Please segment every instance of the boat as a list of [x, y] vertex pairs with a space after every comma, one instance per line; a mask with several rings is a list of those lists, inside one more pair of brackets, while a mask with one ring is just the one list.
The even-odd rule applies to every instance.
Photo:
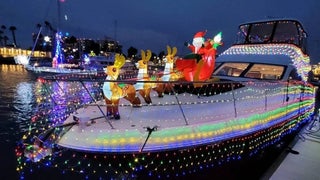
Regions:
[[42, 63], [38, 61], [47, 61], [44, 59], [39, 60], [36, 62], [32, 63], [22, 64], [21, 61], [29, 62], [31, 60], [21, 60], [24, 59], [28, 59], [28, 57], [19, 55], [14, 57], [15, 59], [16, 64], [24, 65], [22, 66], [28, 71], [38, 74], [67, 74], [71, 73], [84, 74], [94, 74], [98, 73], [99, 70], [95, 68], [83, 68], [76, 64], [70, 64], [66, 63], [64, 64], [60, 64], [54, 67], [46, 65], [38, 65]]
[[[73, 59], [65, 60], [61, 50], [56, 50], [56, 55], [52, 58], [31, 58], [34, 50], [32, 50], [29, 56], [23, 55], [18, 55], [14, 56], [15, 64], [21, 65], [28, 71], [33, 72], [39, 74], [60, 74], [79, 73], [84, 74], [86, 73], [91, 74], [95, 74], [103, 71], [104, 68], [108, 65], [112, 65], [114, 62], [114, 53], [111, 52], [105, 53], [107, 55], [98, 55], [100, 56], [93, 55], [83, 54], [80, 59]], [[61, 49], [61, 42], [57, 43], [56, 49]], [[55, 41], [60, 41], [59, 38]]]
[[[249, 22], [239, 25], [238, 41], [217, 57], [210, 57], [210, 61], [215, 61], [215, 66], [206, 69], [215, 69], [209, 79], [199, 81], [198, 73], [201, 69], [192, 70], [194, 77], [183, 78], [187, 68], [181, 68], [184, 61], [188, 64], [201, 63], [193, 65], [196, 69], [205, 67], [206, 59], [198, 61], [180, 59], [179, 64], [181, 72], [174, 68], [172, 59], [177, 52], [176, 48], [167, 47], [167, 63], [163, 72], [150, 73], [145, 66], [139, 68], [138, 76], [120, 70], [124, 63], [124, 57], [117, 55], [114, 65], [106, 67], [106, 75], [102, 78], [88, 77], [84, 75], [65, 75], [42, 77], [39, 81], [46, 87], [44, 92], [40, 93], [38, 112], [32, 119], [30, 127], [18, 149], [18, 170], [25, 176], [24, 168], [41, 164], [62, 169], [62, 173], [69, 171], [84, 174], [86, 178], [94, 177], [131, 178], [143, 177], [150, 178], [178, 178], [207, 169], [218, 167], [223, 164], [253, 156], [259, 152], [282, 141], [290, 136], [295, 136], [305, 124], [312, 120], [314, 109], [314, 88], [308, 81], [308, 73], [311, 69], [309, 56], [306, 54], [305, 43], [307, 35], [299, 21], [288, 19], [273, 19], [273, 20]], [[139, 65], [147, 64], [151, 51], [141, 51], [141, 58]], [[27, 165], [23, 159], [29, 159]], [[49, 91], [51, 95], [44, 95]], [[139, 91], [134, 89], [140, 87]]]
[[112, 65], [114, 62], [114, 53], [108, 53], [108, 56], [103, 55], [93, 56], [86, 56], [82, 59], [84, 59], [84, 63], [87, 64], [97, 64], [97, 66], [102, 66], [104, 67], [108, 65]]
[[[101, 71], [101, 66], [99, 70], [99, 68], [91, 66], [81, 66], [80, 63], [64, 63], [63, 56], [61, 51], [61, 36], [59, 32], [58, 31], [56, 37], [60, 37], [60, 38], [56, 38], [57, 44], [56, 49], [60, 49], [55, 51], [57, 52], [53, 58], [31, 58], [34, 51], [35, 45], [30, 53], [30, 55], [18, 55], [14, 56], [15, 65], [16, 64], [21, 65], [28, 71], [38, 74], [62, 74], [77, 73], [84, 74], [86, 73], [91, 74], [95, 74], [99, 72], [97, 71]], [[36, 44], [40, 33], [42, 28], [40, 28], [35, 44]]]
[[[43, 28], [40, 23], [39, 30], [37, 34], [36, 38], [31, 51], [29, 55], [22, 54], [14, 56], [15, 64], [21, 65], [28, 71], [33, 72], [37, 74], [70, 74], [77, 73], [84, 74], [88, 73], [89, 74], [96, 74], [100, 71], [102, 71], [102, 67], [91, 66], [83, 65], [77, 60], [71, 59], [72, 63], [67, 61], [64, 53], [63, 46], [64, 41], [63, 40], [63, 35], [59, 27], [60, 26], [59, 21], [61, 11], [60, 10], [60, 3], [62, 2], [57, 1], [58, 22], [58, 26], [53, 38], [52, 38], [54, 42], [54, 46], [52, 50], [53, 55], [49, 59], [48, 57], [44, 58], [36, 58], [38, 59], [33, 58], [34, 52]], [[109, 63], [111, 60], [104, 60]], [[99, 61], [100, 64], [104, 61]]]

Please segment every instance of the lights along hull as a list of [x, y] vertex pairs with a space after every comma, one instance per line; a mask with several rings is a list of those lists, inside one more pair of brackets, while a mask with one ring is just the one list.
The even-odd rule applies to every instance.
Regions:
[[[220, 79], [219, 82], [166, 82], [170, 88], [174, 83], [174, 90], [159, 98], [155, 93], [151, 94], [152, 104], [143, 104], [139, 107], [134, 107], [121, 98], [119, 109], [121, 120], [110, 119], [106, 116], [106, 106], [103, 101], [92, 101], [95, 87], [95, 83], [86, 84], [86, 80], [73, 77], [55, 77], [47, 80], [60, 82], [59, 87], [63, 86], [65, 81], [71, 82], [75, 87], [70, 88], [68, 83], [62, 94], [69, 93], [71, 97], [61, 98], [61, 89], [49, 97], [44, 97], [42, 101], [55, 97], [62, 103], [53, 103], [59, 107], [53, 107], [49, 114], [42, 110], [41, 115], [35, 117], [35, 125], [50, 124], [46, 127], [53, 128], [53, 133], [44, 140], [51, 142], [48, 147], [56, 148], [56, 153], [43, 159], [42, 162], [62, 169], [77, 172], [88, 177], [92, 175], [130, 178], [141, 177], [171, 178], [199, 172], [204, 168], [210, 168], [234, 160], [239, 160], [253, 155], [263, 149], [273, 145], [298, 132], [302, 126], [310, 120], [313, 114], [314, 106], [314, 93], [312, 85], [307, 83], [307, 74], [310, 69], [309, 58], [304, 52], [302, 39], [306, 37], [305, 33], [299, 23], [295, 21], [282, 20], [244, 24], [240, 26], [242, 41], [229, 48], [216, 59], [218, 65], [213, 74], [213, 79]], [[250, 31], [250, 25], [261, 29], [261, 24], [274, 28], [281, 27], [289, 28], [293, 25], [297, 31], [292, 37], [301, 37], [290, 43], [285, 42], [291, 39], [286, 37], [277, 41], [270, 39], [266, 42], [254, 41], [249, 39], [249, 35], [255, 32], [267, 32], [265, 31]], [[136, 83], [133, 81], [119, 80], [119, 83]], [[219, 74], [224, 67], [228, 70], [227, 74]], [[102, 95], [98, 93], [93, 99], [101, 99]], [[103, 82], [99, 81], [96, 85], [100, 89]], [[55, 85], [49, 83], [50, 88], [54, 89]], [[75, 124], [66, 128], [64, 124]], [[28, 133], [32, 135], [40, 132], [36, 131]], [[279, 32], [273, 29], [271, 33]], [[46, 118], [39, 118], [44, 114]], [[252, 72], [252, 67], [257, 67]]]
[[[282, 82], [273, 83], [267, 82], [243, 82], [237, 87], [231, 88], [232, 83], [221, 83], [211, 84], [212, 89], [193, 89], [190, 85], [190, 89], [183, 88], [179, 94], [173, 95], [166, 94], [162, 99], [153, 94], [154, 105], [148, 105], [138, 108], [132, 108], [125, 100], [120, 108], [121, 120], [111, 120], [113, 128], [108, 125], [107, 120], [102, 118], [96, 103], [77, 110], [78, 114], [71, 114], [64, 124], [73, 123], [72, 126], [57, 128], [57, 132], [52, 155], [41, 159], [41, 164], [49, 164], [53, 167], [59, 167], [64, 172], [77, 173], [89, 178], [101, 177], [136, 178], [134, 177], [165, 178], [181, 177], [215, 167], [238, 160], [249, 158], [265, 148], [274, 145], [287, 138], [296, 134], [304, 124], [310, 120], [313, 110], [313, 92], [311, 87], [294, 84], [287, 85]], [[73, 116], [84, 117], [80, 115], [92, 117], [99, 116], [94, 119], [95, 123], [91, 124], [90, 118], [85, 124], [75, 123]], [[158, 126], [152, 133], [147, 141], [148, 132], [145, 127], [153, 127]], [[188, 124], [183, 119], [182, 113], [176, 102], [180, 102]], [[96, 102], [104, 109], [103, 102]], [[199, 92], [206, 93], [206, 96], [196, 94]], [[264, 86], [270, 87], [267, 94]], [[207, 95], [215, 92], [220, 92], [214, 95]], [[156, 109], [162, 114], [155, 114]], [[232, 97], [233, 93], [235, 99], [226, 97]], [[195, 106], [201, 107], [197, 110]], [[179, 101], [175, 101], [177, 97]]]
[[[263, 84], [259, 83], [255, 83], [252, 87], [248, 84], [244, 87], [237, 89], [232, 92], [208, 96], [192, 94], [186, 92], [175, 95], [166, 95], [162, 98], [158, 98], [155, 93], [152, 99], [154, 104], [150, 105], [144, 104], [141, 108], [132, 107], [124, 100], [119, 108], [121, 120], [107, 120], [99, 110], [98, 106], [93, 105], [80, 109], [66, 120], [66, 123], [73, 122], [75, 117], [80, 118], [79, 124], [75, 125], [67, 132], [60, 136], [57, 141], [57, 145], [67, 148], [81, 151], [94, 152], [117, 153], [156, 152], [186, 148], [205, 145], [253, 133], [273, 126], [303, 114], [308, 114], [313, 111], [313, 93], [311, 90], [308, 94], [302, 93], [299, 86], [292, 86], [290, 91], [296, 90], [296, 95], [295, 93], [288, 95], [289, 100], [285, 101], [286, 96], [280, 92], [285, 92], [285, 86], [274, 86], [275, 90], [265, 95], [256, 93], [265, 93], [265, 91], [259, 92], [260, 88], [254, 87]], [[105, 113], [106, 105], [102, 102], [98, 102]], [[112, 127], [108, 125], [107, 121], [111, 121]], [[90, 119], [94, 119], [95, 123], [91, 123]], [[233, 92], [235, 95], [234, 100], [232, 96]], [[147, 130], [153, 128], [152, 132]], [[227, 86], [232, 84], [224, 84]], [[303, 97], [303, 101], [299, 100]]]

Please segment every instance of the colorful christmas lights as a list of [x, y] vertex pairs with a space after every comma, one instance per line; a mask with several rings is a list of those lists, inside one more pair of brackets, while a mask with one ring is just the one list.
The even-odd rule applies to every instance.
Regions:
[[291, 63], [295, 66], [297, 70], [299, 75], [301, 76], [302, 80], [306, 82], [308, 78], [308, 74], [311, 69], [309, 56], [308, 56], [301, 51], [301, 49], [296, 46], [292, 44], [256, 44], [252, 45], [239, 45], [233, 46], [222, 53], [221, 56], [226, 55], [241, 55], [245, 54], [260, 55], [285, 55], [289, 57], [292, 61]]
[[[71, 151], [60, 147], [58, 153], [42, 159], [39, 163], [45, 166], [61, 169], [61, 173], [71, 173], [84, 174], [87, 178], [94, 177], [133, 177], [142, 176], [162, 178], [180, 177], [237, 160], [253, 155], [263, 149], [277, 142], [284, 136], [291, 133], [304, 122], [308, 121], [313, 111], [314, 96], [312, 87], [292, 83], [287, 86], [286, 82], [242, 82], [242, 85], [217, 82], [211, 88], [203, 86], [203, 90], [195, 89], [191, 86], [179, 85], [177, 86], [180, 93], [165, 96], [177, 97], [178, 101], [173, 100], [161, 102], [141, 107], [146, 109], [151, 108], [176, 106], [180, 104], [184, 107], [201, 105], [214, 107], [232, 103], [245, 102], [249, 104], [257, 102], [264, 102], [267, 98], [267, 105], [253, 109], [242, 107], [237, 107], [237, 113], [214, 116], [203, 114], [198, 117], [202, 121], [207, 123], [190, 126], [181, 126], [161, 131], [155, 131], [149, 140], [144, 152], [137, 152], [144, 137], [142, 132], [130, 129], [139, 128], [133, 127], [124, 131], [106, 128], [91, 129], [88, 133], [95, 137], [93, 142], [90, 136], [81, 139], [77, 137], [72, 140], [78, 143], [91, 144], [86, 151], [109, 151], [109, 153], [96, 153]], [[39, 81], [38, 88], [36, 92], [39, 104], [38, 111], [32, 119], [29, 130], [23, 139], [27, 140], [44, 131], [64, 122], [74, 110], [89, 104], [92, 100], [79, 81], [67, 81], [75, 78], [75, 74], [56, 77], [53, 81], [46, 79]], [[23, 176], [27, 176], [26, 167], [35, 167], [31, 171], [36, 171], [38, 165], [34, 166], [30, 161], [25, 161], [23, 155], [17, 151], [18, 163], [17, 171]], [[101, 89], [101, 83], [97, 82], [86, 82], [85, 85], [91, 94], [99, 100], [102, 96]], [[68, 130], [68, 126], [56, 128], [56, 135], [50, 137], [53, 141], [57, 140], [61, 141], [66, 137], [59, 133]], [[211, 119], [227, 119], [228, 121], [209, 123]], [[183, 122], [182, 118], [176, 119], [161, 119], [165, 121], [178, 121]], [[283, 107], [272, 104], [273, 101], [278, 102], [283, 102]], [[127, 104], [123, 103], [119, 108], [131, 108]], [[78, 134], [76, 126], [69, 131]], [[284, 101], [286, 96], [290, 97], [289, 102]], [[237, 87], [230, 93], [231, 86]], [[152, 98], [158, 98], [155, 94]], [[165, 147], [167, 151], [161, 151]]]

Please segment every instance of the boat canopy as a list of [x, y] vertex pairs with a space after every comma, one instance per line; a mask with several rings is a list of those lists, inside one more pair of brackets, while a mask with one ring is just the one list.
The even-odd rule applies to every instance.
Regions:
[[239, 31], [237, 34], [237, 40], [236, 44], [249, 44], [282, 43], [286, 43], [293, 44], [297, 46], [306, 54], [306, 42], [307, 34], [304, 30], [300, 22], [296, 20], [267, 20], [269, 21], [264, 21], [252, 22], [239, 25]]

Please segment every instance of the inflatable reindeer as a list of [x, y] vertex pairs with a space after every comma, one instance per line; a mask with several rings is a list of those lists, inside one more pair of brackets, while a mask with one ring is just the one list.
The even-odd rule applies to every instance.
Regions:
[[156, 88], [156, 83], [147, 81], [154, 81], [157, 79], [155, 78], [153, 79], [149, 77], [148, 70], [148, 63], [150, 59], [152, 54], [150, 50], [147, 50], [146, 54], [142, 49], [141, 52], [141, 60], [140, 60], [136, 63], [136, 67], [140, 70], [138, 70], [137, 82], [135, 85], [136, 90], [140, 92], [139, 93], [144, 99], [147, 104], [153, 103], [152, 102], [150, 95], [150, 93], [152, 89]]
[[130, 102], [133, 106], [133, 107], [137, 107], [141, 106], [140, 98], [136, 96], [136, 90], [134, 86], [130, 84], [119, 85], [118, 82], [114, 82], [118, 77], [120, 72], [120, 68], [125, 64], [125, 58], [123, 55], [117, 54], [115, 56], [115, 60], [114, 64], [115, 65], [107, 66], [106, 71], [107, 76], [106, 80], [103, 85], [103, 91], [104, 97], [107, 107], [107, 117], [118, 119], [120, 119], [120, 115], [118, 107], [119, 105], [120, 98], [124, 98]]
[[162, 77], [161, 77], [157, 80], [162, 81], [162, 83], [158, 83], [157, 85], [157, 88], [155, 89], [158, 93], [159, 97], [163, 97], [163, 95], [165, 92], [167, 93], [172, 91], [172, 87], [171, 84], [163, 82], [163, 81], [177, 81], [183, 78], [183, 74], [180, 72], [174, 70], [174, 59], [177, 52], [177, 48], [175, 47], [171, 48], [170, 46], [167, 46], [167, 54], [164, 60], [166, 62], [165, 64], [165, 68]]
[[183, 75], [180, 72], [174, 71], [174, 59], [177, 52], [177, 48], [175, 47], [171, 48], [170, 46], [167, 46], [167, 54], [164, 60], [165, 60], [165, 67], [163, 75], [160, 79], [163, 81], [176, 81], [181, 79]]

